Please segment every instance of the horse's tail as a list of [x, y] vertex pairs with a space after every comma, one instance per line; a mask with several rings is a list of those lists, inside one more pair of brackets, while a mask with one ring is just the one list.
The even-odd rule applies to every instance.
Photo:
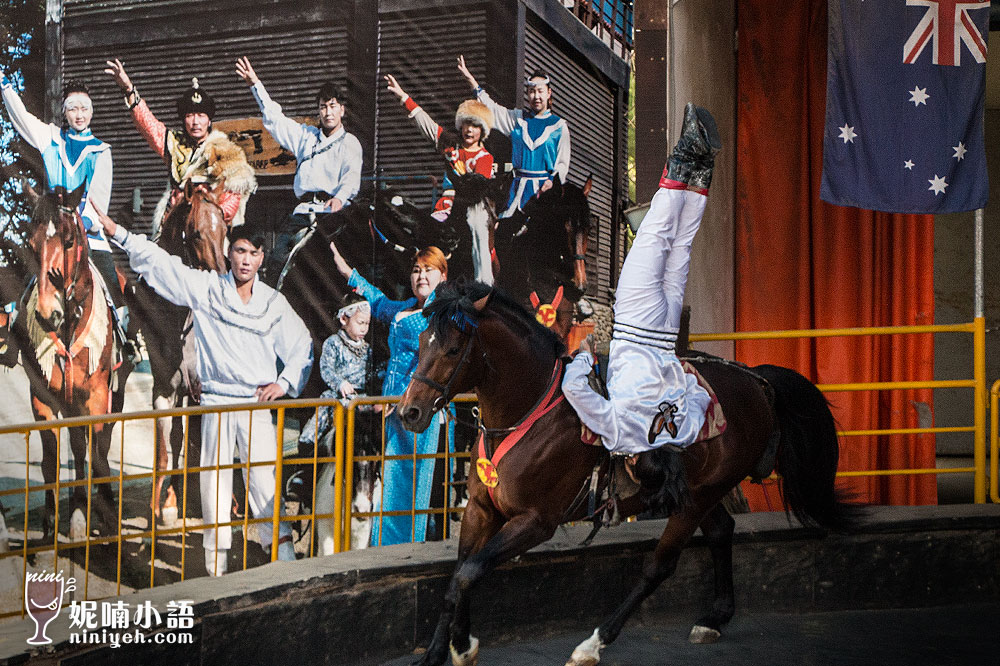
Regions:
[[781, 477], [781, 491], [786, 507], [803, 525], [822, 527], [842, 532], [855, 531], [864, 512], [860, 506], [844, 503], [845, 497], [836, 491], [834, 486], [839, 456], [838, 439], [835, 420], [825, 397], [813, 383], [794, 370], [774, 365], [761, 365], [752, 369], [771, 383], [775, 396], [774, 406], [780, 438], [776, 469]]

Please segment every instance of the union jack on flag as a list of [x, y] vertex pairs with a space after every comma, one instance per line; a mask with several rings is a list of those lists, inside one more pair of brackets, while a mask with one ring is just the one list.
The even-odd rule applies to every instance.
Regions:
[[929, 41], [933, 43], [933, 64], [959, 66], [962, 52], [961, 43], [964, 43], [977, 63], [986, 63], [987, 45], [982, 33], [969, 14], [970, 10], [988, 8], [990, 2], [950, 0], [906, 0], [907, 6], [926, 6], [925, 13], [905, 43], [903, 49], [903, 63], [912, 64], [923, 52]]
[[942, 213], [966, 211], [985, 206], [988, 192], [983, 130], [989, 2], [954, 0], [829, 0], [827, 100], [821, 199], [834, 204], [898, 213]]

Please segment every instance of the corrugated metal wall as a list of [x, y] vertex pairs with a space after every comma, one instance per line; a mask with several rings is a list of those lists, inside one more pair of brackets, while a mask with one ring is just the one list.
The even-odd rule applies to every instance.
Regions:
[[[456, 51], [455, 26], [460, 24], [462, 35], [483, 35], [487, 29], [485, 6], [425, 10], [418, 15], [410, 12], [380, 14], [377, 114], [376, 119], [376, 169], [385, 182], [419, 205], [429, 207], [432, 203], [433, 184], [426, 177], [440, 178], [444, 172], [442, 159], [435, 152], [432, 144], [417, 128], [395, 95], [387, 91], [383, 76], [391, 73], [403, 88], [437, 122], [446, 128], [454, 126], [454, 114], [459, 104], [472, 96], [470, 88], [457, 69], [457, 55], [464, 54], [468, 65], [478, 81], [485, 82], [488, 76], [484, 41], [475, 39], [464, 42]], [[491, 151], [496, 143], [491, 139], [487, 146]], [[413, 181], [395, 180], [417, 176]]]
[[[320, 81], [330, 78], [343, 85], [346, 81], [347, 33], [343, 23], [332, 16], [328, 21], [315, 22], [299, 27], [264, 27], [254, 32], [216, 33], [209, 37], [130, 42], [119, 34], [120, 44], [79, 47], [70, 39], [64, 51], [64, 80], [78, 78], [87, 81], [95, 101], [95, 115], [92, 127], [95, 135], [112, 145], [115, 165], [112, 211], [132, 208], [133, 188], [140, 187], [144, 202], [135, 229], [148, 232], [152, 212], [167, 183], [167, 168], [135, 130], [115, 83], [102, 71], [107, 57], [120, 57], [138, 90], [157, 117], [169, 127], [179, 128], [174, 100], [197, 76], [201, 86], [216, 99], [217, 119], [259, 116], [259, 111], [248, 86], [235, 74], [235, 59], [247, 54], [270, 94], [290, 116], [315, 114], [315, 92]], [[204, 3], [130, 0], [97, 3], [76, 1], [65, 3], [65, 27], [71, 32], [75, 21], [113, 11], [117, 20], [138, 9], [150, 23], [161, 20], [149, 12], [159, 8], [168, 13], [192, 11]], [[277, 188], [290, 189], [291, 178], [264, 177], [259, 180], [263, 189]]]
[[593, 186], [589, 199], [592, 214], [596, 216], [599, 225], [591, 234], [588, 250], [587, 267], [591, 282], [587, 294], [603, 305], [609, 303], [613, 277], [611, 268], [615, 205], [616, 181], [616, 91], [601, 78], [585, 69], [572, 59], [530, 21], [526, 24], [525, 45], [525, 77], [538, 68], [548, 73], [553, 89], [553, 111], [567, 120], [571, 132], [572, 146], [569, 181], [581, 185], [592, 174]]

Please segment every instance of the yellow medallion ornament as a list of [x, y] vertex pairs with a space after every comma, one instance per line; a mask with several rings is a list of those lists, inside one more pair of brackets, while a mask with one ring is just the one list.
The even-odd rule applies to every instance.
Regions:
[[483, 484], [490, 488], [494, 488], [498, 485], [499, 479], [496, 467], [488, 458], [479, 457], [476, 464], [478, 477]]
[[536, 311], [536, 320], [549, 329], [556, 322], [556, 309], [550, 304], [541, 304]]

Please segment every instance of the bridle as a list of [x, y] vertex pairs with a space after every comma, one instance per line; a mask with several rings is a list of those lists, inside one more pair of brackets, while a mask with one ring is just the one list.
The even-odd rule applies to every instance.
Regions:
[[[463, 368], [468, 361], [473, 347], [478, 335], [478, 323], [460, 311], [451, 316], [451, 324], [466, 338], [461, 357], [451, 374], [446, 383], [442, 384], [424, 375], [414, 372], [412, 378], [425, 384], [440, 394], [435, 400], [432, 406], [435, 412], [442, 408], [451, 398], [451, 388]], [[484, 359], [488, 360], [483, 353]]]
[[[64, 215], [73, 215], [73, 223], [76, 233], [75, 243], [76, 247], [76, 259], [71, 278], [67, 282], [65, 277], [69, 272], [70, 253], [64, 245], [63, 252], [63, 269], [62, 273], [64, 281], [63, 288], [65, 315], [67, 324], [70, 320], [71, 310], [70, 305], [76, 303], [74, 297], [76, 285], [81, 276], [84, 263], [84, 254], [87, 242], [86, 233], [83, 229], [82, 219], [76, 210], [58, 203], [59, 223], [64, 224]], [[39, 275], [44, 268], [39, 265]], [[54, 220], [48, 220], [51, 224]]]

